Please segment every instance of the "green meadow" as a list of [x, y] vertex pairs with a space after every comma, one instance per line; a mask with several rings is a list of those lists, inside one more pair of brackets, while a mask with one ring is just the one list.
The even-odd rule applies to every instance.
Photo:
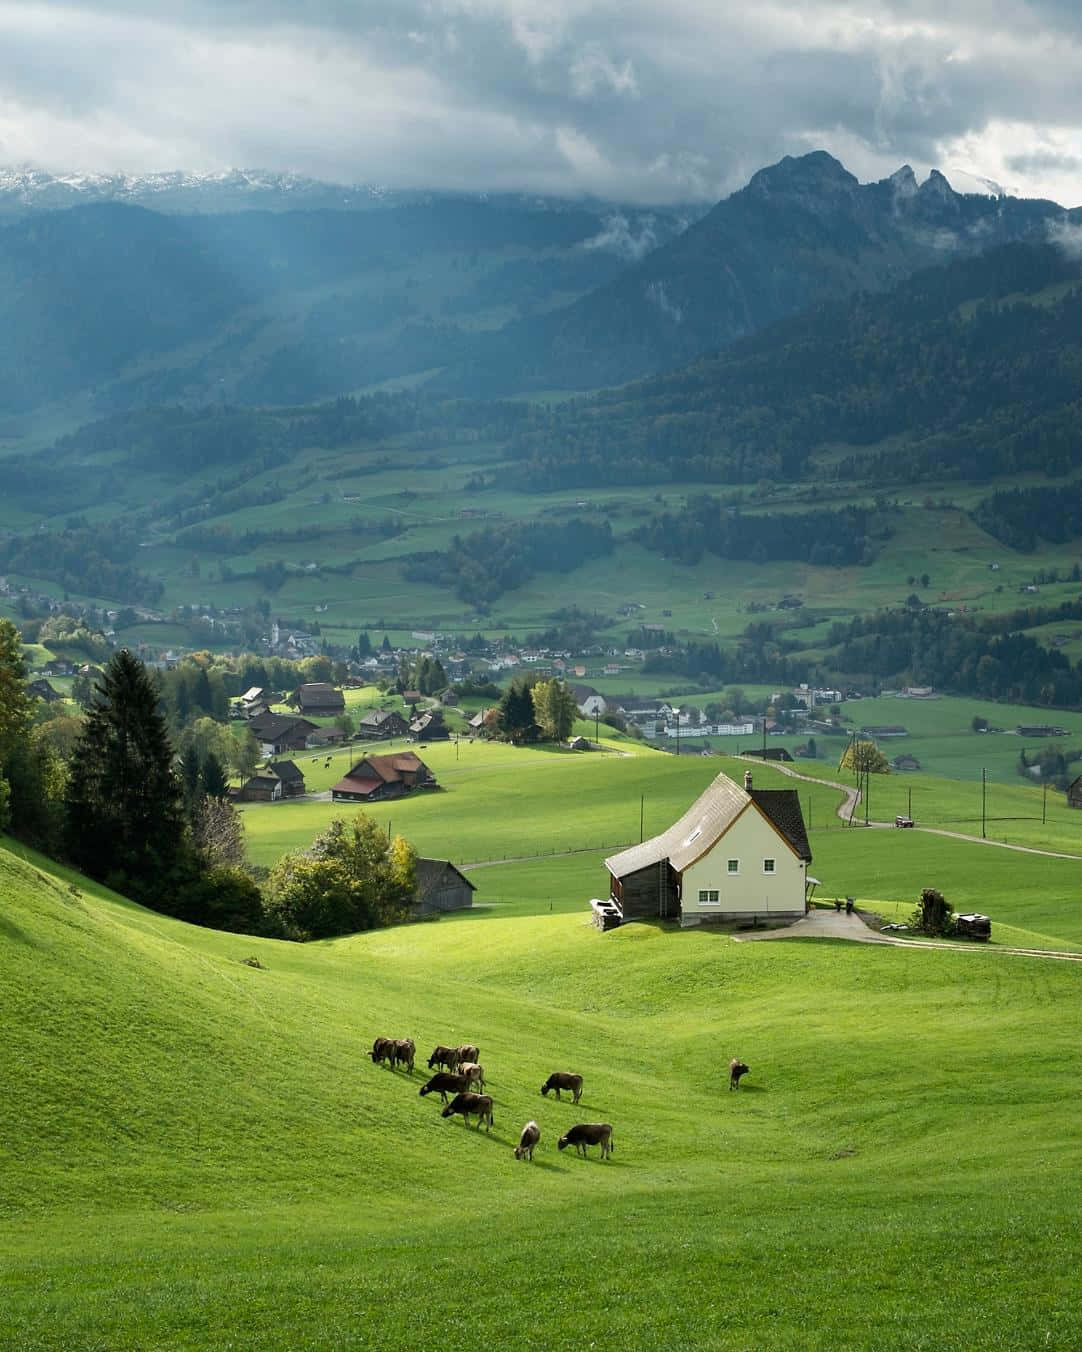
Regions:
[[[0, 850], [0, 1016], [6, 1053], [0, 1170], [3, 1263], [0, 1344], [25, 1349], [441, 1347], [452, 1342], [511, 1347], [1074, 1348], [1082, 1338], [1077, 1289], [1082, 1122], [1076, 964], [1009, 956], [821, 942], [736, 943], [732, 937], [640, 924], [603, 936], [587, 923], [584, 907], [545, 909], [546, 871], [570, 883], [574, 858], [518, 867], [517, 908], [301, 946], [195, 929], [140, 909], [43, 861]], [[413, 1078], [372, 1066], [365, 1052], [375, 1034], [413, 1035], [423, 1056], [438, 1041], [477, 1040], [495, 1104], [491, 1134], [444, 1120]], [[615, 1153], [607, 1164], [557, 1151], [555, 1138], [575, 1120], [612, 1122]], [[552, 1069], [576, 1069], [586, 1080], [579, 1107], [539, 1097], [538, 1086]], [[534, 1164], [515, 1162], [511, 1148], [528, 1117], [542, 1125]], [[737, 1054], [753, 1067], [738, 1094], [729, 1093], [725, 1066]]]

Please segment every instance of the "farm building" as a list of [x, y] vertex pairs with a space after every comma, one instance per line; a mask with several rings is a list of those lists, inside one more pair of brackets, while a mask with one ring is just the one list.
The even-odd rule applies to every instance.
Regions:
[[443, 720], [442, 710], [436, 709], [414, 716], [409, 725], [409, 732], [415, 736], [435, 740], [449, 738], [449, 731]]
[[417, 898], [411, 913], [416, 917], [464, 909], [472, 906], [475, 886], [460, 870], [447, 860], [418, 858], [416, 862]]
[[780, 746], [746, 750], [741, 753], [745, 756], [769, 761], [786, 762], [791, 762], [794, 758], [785, 747]]
[[253, 719], [269, 711], [270, 703], [270, 698], [264, 687], [252, 686], [233, 702], [231, 708], [231, 717], [238, 719]]
[[267, 712], [249, 721], [248, 726], [259, 743], [265, 756], [277, 756], [285, 752], [305, 749], [309, 746], [311, 737], [317, 730], [317, 726], [306, 719], [275, 714]]
[[305, 780], [301, 769], [291, 760], [272, 762], [256, 771], [235, 793], [236, 800], [244, 802], [273, 801], [302, 796], [305, 792]]
[[61, 700], [65, 697], [54, 688], [46, 678], [39, 678], [29, 682], [27, 686], [27, 693], [41, 699], [46, 703], [53, 703]]
[[404, 736], [408, 730], [408, 724], [401, 714], [394, 710], [373, 710], [361, 718], [357, 725], [356, 735], [360, 738], [379, 740], [383, 740], [398, 736]]
[[745, 919], [797, 919], [806, 911], [807, 867], [811, 854], [798, 794], [795, 790], [754, 790], [750, 770], [742, 787], [720, 773], [682, 817], [664, 833], [605, 860], [610, 876], [610, 902], [624, 920], [660, 917], [680, 920], [681, 926]]
[[398, 798], [420, 788], [437, 788], [435, 779], [428, 767], [412, 751], [388, 755], [370, 755], [357, 762], [331, 790], [333, 801], [370, 802]]
[[1072, 781], [1068, 786], [1066, 792], [1066, 797], [1067, 805], [1073, 808], [1082, 808], [1082, 775]]
[[311, 716], [332, 717], [338, 716], [345, 711], [345, 702], [343, 692], [325, 681], [302, 684], [294, 694], [296, 704], [302, 714]]
[[895, 771], [904, 772], [911, 772], [920, 771], [922, 767], [921, 763], [917, 757], [909, 753], [899, 755], [893, 758], [891, 762], [891, 766]]

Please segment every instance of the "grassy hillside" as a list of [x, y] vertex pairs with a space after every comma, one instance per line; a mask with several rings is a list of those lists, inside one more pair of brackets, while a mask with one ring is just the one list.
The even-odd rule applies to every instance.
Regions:
[[[1057, 962], [830, 944], [737, 944], [727, 937], [636, 926], [602, 937], [578, 915], [470, 918], [301, 947], [190, 929], [0, 850], [0, 1029], [8, 1055], [0, 1110], [4, 1269], [0, 1342], [23, 1348], [438, 1346], [463, 1337], [507, 1346], [1074, 1347], [1082, 1333], [1073, 1293], [1079, 1257], [1077, 968]], [[412, 1035], [424, 1053], [438, 1040], [477, 1039], [496, 1103], [491, 1136], [445, 1122], [409, 1079], [372, 1066], [363, 1053], [374, 1034]], [[611, 1120], [617, 1152], [608, 1165], [556, 1152], [555, 1136], [574, 1120]], [[580, 1107], [540, 1099], [537, 1085], [554, 1068], [578, 1069], [586, 1079]], [[510, 1147], [528, 1116], [541, 1122], [544, 1140], [534, 1166], [515, 1163]], [[736, 1053], [753, 1067], [739, 1095], [727, 1092], [723, 1065]]]

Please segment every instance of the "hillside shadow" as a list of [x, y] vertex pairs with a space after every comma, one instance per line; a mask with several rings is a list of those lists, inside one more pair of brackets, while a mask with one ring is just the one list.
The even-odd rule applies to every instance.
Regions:
[[0, 935], [14, 942], [33, 947], [40, 947], [39, 943], [7, 917], [0, 915]]

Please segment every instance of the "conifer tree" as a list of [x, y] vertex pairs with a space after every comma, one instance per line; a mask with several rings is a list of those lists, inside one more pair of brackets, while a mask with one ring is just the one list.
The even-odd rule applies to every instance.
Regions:
[[113, 655], [96, 689], [83, 734], [73, 753], [65, 801], [67, 845], [70, 858], [94, 878], [116, 877], [117, 883], [142, 894], [160, 883], [177, 863], [184, 845], [180, 787], [172, 767], [172, 751], [163, 717], [158, 713], [158, 689], [142, 664], [125, 649]]

